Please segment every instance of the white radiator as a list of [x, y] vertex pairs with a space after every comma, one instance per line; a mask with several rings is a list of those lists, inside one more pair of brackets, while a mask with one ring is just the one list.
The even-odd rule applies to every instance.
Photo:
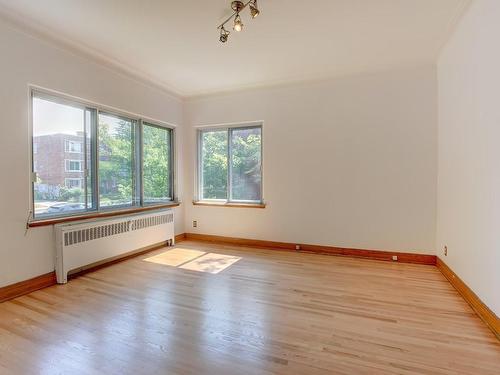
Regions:
[[111, 258], [115, 258], [130, 252], [163, 242], [173, 245], [175, 240], [174, 231], [174, 217], [172, 209], [165, 209], [141, 214], [137, 214], [114, 218], [89, 221], [55, 225], [56, 257], [55, 261], [56, 267], [57, 282], [62, 284], [67, 282], [68, 272], [84, 268], [86, 266]]

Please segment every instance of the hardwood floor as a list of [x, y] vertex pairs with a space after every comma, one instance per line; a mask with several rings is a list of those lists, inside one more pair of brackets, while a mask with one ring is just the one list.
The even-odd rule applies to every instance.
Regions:
[[436, 267], [257, 249], [185, 241], [176, 246], [175, 253], [167, 254], [172, 248], [158, 250], [73, 279], [66, 285], [50, 287], [0, 304], [0, 374], [301, 374], [500, 374], [500, 343], [447, 281]]

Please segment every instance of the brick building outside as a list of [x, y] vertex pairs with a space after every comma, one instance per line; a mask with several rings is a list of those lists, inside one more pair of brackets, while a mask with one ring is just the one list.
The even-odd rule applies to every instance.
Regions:
[[37, 190], [41, 193], [52, 191], [56, 195], [59, 190], [63, 187], [70, 189], [79, 188], [84, 189], [84, 176], [85, 172], [84, 135], [82, 131], [76, 135], [66, 134], [61, 133], [55, 134], [37, 136], [33, 138], [34, 170], [37, 175]]

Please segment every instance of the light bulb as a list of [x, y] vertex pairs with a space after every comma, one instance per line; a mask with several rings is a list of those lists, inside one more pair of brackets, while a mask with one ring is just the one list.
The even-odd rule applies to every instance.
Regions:
[[257, 0], [254, 0], [253, 3], [251, 3], [249, 4], [251, 16], [252, 18], [256, 18], [260, 13], [260, 12], [257, 5]]
[[242, 31], [244, 25], [243, 24], [239, 15], [240, 14], [237, 14], [234, 21], [234, 25], [233, 29], [238, 32]]

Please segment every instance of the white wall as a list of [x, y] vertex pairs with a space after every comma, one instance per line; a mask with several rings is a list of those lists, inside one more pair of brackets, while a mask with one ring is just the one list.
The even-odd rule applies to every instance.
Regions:
[[[0, 167], [1, 182], [0, 187], [0, 247], [0, 286], [6, 285], [46, 273], [54, 270], [54, 259], [53, 231], [52, 227], [31, 229], [25, 233], [25, 228], [29, 210], [29, 108], [28, 83], [55, 90], [92, 101], [175, 124], [182, 124], [182, 101], [164, 92], [117, 73], [105, 67], [17, 31], [0, 18], [0, 104], [1, 108]], [[183, 225], [182, 209], [176, 209], [177, 218], [176, 233], [184, 232]], [[179, 145], [182, 152], [182, 138], [179, 130]]]
[[[187, 202], [194, 192], [194, 173], [186, 173], [185, 191], [186, 231], [218, 235], [269, 240], [361, 248], [433, 253], [435, 244], [437, 153], [437, 92], [435, 67], [424, 67], [346, 77], [325, 82], [255, 90], [197, 98], [187, 101], [185, 108], [186, 170], [193, 170], [195, 163], [195, 126], [256, 120], [264, 120], [264, 198], [268, 205], [266, 209], [228, 208], [194, 206]], [[192, 228], [192, 220], [198, 220], [198, 228]]]
[[[500, 315], [500, 104], [500, 2], [496, 0], [476, 0], [470, 7], [441, 55], [438, 65], [439, 99], [439, 161], [437, 243], [438, 254], [496, 314]], [[448, 245], [448, 256], [444, 257], [442, 250], [444, 245]]]

